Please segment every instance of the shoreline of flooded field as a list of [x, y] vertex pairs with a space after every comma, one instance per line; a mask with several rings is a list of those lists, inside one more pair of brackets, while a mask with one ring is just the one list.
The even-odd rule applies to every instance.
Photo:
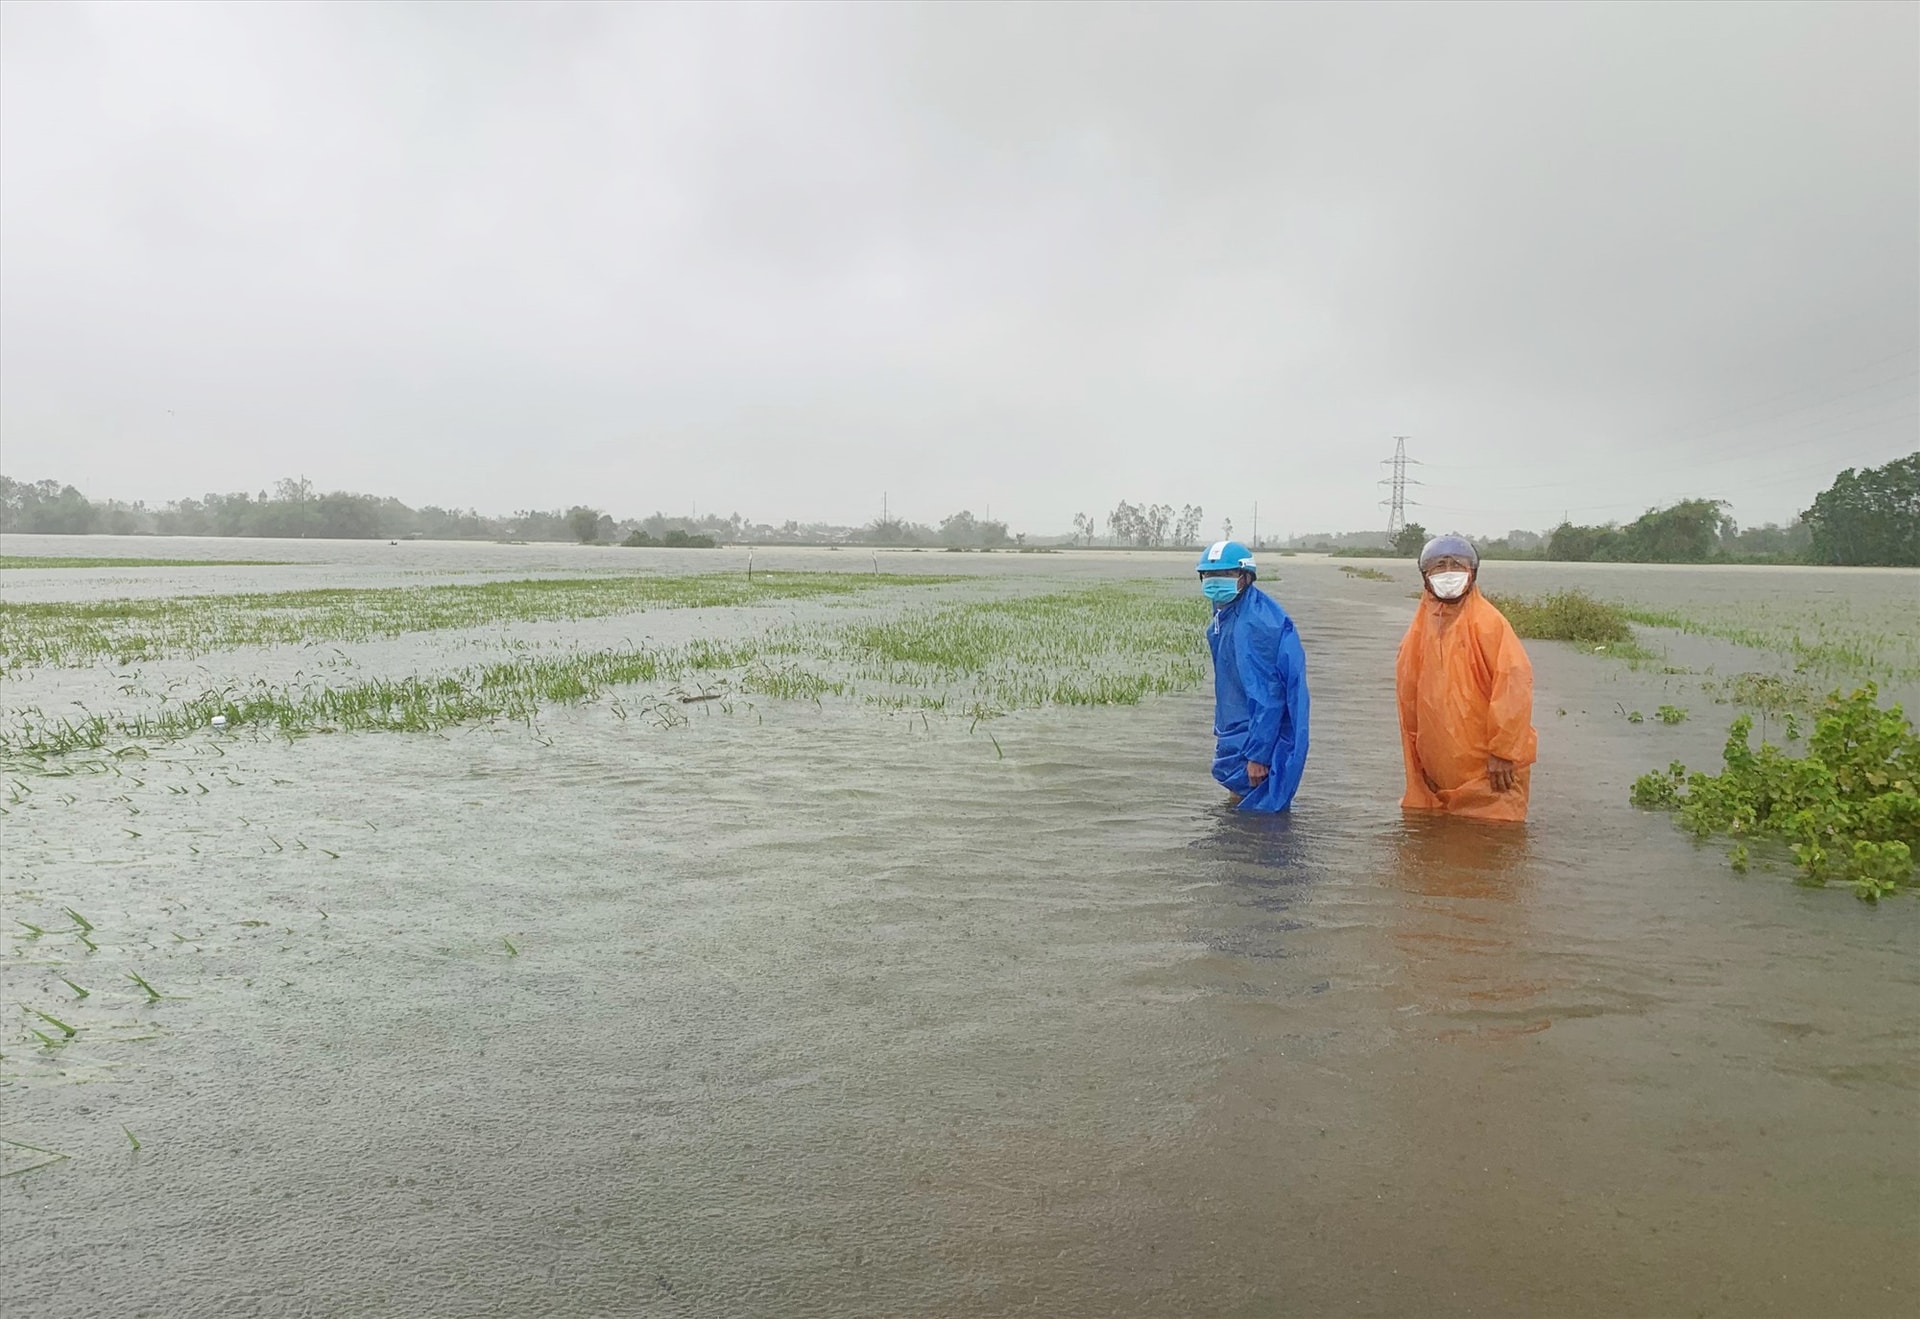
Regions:
[[[0, 1275], [7, 1308], [48, 1315], [377, 1313], [1002, 1314], [1901, 1314], [1920, 1302], [1913, 1133], [1920, 1118], [1920, 905], [1796, 887], [1775, 857], [1746, 877], [1626, 796], [1633, 777], [1675, 758], [1711, 764], [1735, 708], [1714, 704], [1701, 679], [1779, 663], [1719, 638], [1672, 638], [1669, 665], [1643, 666], [1532, 642], [1541, 760], [1524, 829], [1403, 819], [1390, 673], [1413, 579], [1351, 581], [1328, 561], [1282, 559], [1266, 579], [1300, 624], [1314, 692], [1313, 755], [1293, 814], [1256, 821], [1228, 812], [1208, 775], [1210, 698], [1195, 690], [1128, 705], [1013, 709], [990, 724], [840, 701], [766, 701], [662, 729], [588, 702], [519, 724], [409, 733], [181, 739], [67, 778], [36, 777], [0, 820], [6, 864], [6, 935], [4, 1137], [67, 1157], [0, 1180], [13, 1267]], [[1188, 574], [1172, 557], [920, 555], [927, 571], [1006, 575], [967, 593], [997, 600], [1113, 577]], [[1629, 579], [1648, 605], [1779, 597], [1785, 576], [1588, 573], [1489, 563], [1488, 585], [1522, 592]], [[449, 631], [344, 646], [369, 671], [427, 671], [498, 637]], [[897, 617], [961, 589], [928, 585], [830, 617]], [[617, 632], [615, 618], [508, 631], [556, 647]], [[728, 611], [660, 611], [633, 625], [722, 635]], [[76, 1029], [52, 1049], [23, 1034], [24, 1003]], [[324, 567], [339, 585], [380, 582], [372, 553]], [[223, 673], [295, 658], [286, 650], [221, 653]], [[1691, 711], [1674, 726], [1624, 717], [1666, 701]], [[1865, 607], [1897, 599], [1898, 579], [1869, 577]], [[781, 608], [786, 621], [826, 620], [819, 602]], [[165, 577], [183, 594], [216, 568]]]

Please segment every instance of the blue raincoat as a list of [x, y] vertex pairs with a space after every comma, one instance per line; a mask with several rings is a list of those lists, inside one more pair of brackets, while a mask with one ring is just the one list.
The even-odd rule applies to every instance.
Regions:
[[[1309, 700], [1304, 652], [1292, 619], [1279, 604], [1252, 584], [1216, 613], [1206, 632], [1214, 663], [1216, 695], [1214, 779], [1241, 798], [1240, 809], [1257, 812], [1286, 811], [1299, 787], [1308, 751]], [[1267, 765], [1270, 774], [1255, 788], [1247, 778], [1248, 761]]]

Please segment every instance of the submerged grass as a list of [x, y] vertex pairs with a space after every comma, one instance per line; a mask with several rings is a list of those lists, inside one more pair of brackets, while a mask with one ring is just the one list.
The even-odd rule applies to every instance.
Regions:
[[1790, 661], [1797, 672], [1838, 676], [1873, 677], [1901, 682], [1920, 681], [1920, 629], [1914, 628], [1912, 610], [1858, 606], [1846, 601], [1795, 600], [1791, 604], [1751, 601], [1676, 609], [1600, 600], [1576, 589], [1536, 597], [1490, 596], [1523, 638], [1567, 641], [1606, 649], [1607, 653], [1637, 661], [1655, 657], [1636, 637], [1633, 624], [1726, 641], [1745, 648], [1770, 652]]
[[229, 687], [172, 703], [157, 712], [103, 713], [50, 717], [33, 707], [14, 712], [14, 723], [0, 732], [0, 754], [12, 761], [33, 761], [74, 751], [111, 749], [114, 743], [171, 740], [206, 728], [251, 729], [286, 735], [356, 731], [429, 732], [462, 723], [495, 719], [530, 721], [543, 705], [575, 704], [595, 697], [614, 686], [676, 677], [715, 658], [682, 651], [623, 649], [514, 659], [439, 674], [373, 679], [337, 687], [311, 683]]
[[40, 1155], [46, 1157], [33, 1161], [22, 1167], [12, 1168], [0, 1173], [0, 1177], [15, 1177], [55, 1163], [67, 1160], [72, 1156], [66, 1153], [0, 1136], [0, 1145], [9, 1150], [20, 1150], [29, 1152], [29, 1156]]
[[1861, 609], [1844, 601], [1793, 601], [1790, 606], [1757, 601], [1693, 607], [1689, 612], [1604, 601], [1577, 589], [1540, 595], [1500, 595], [1490, 598], [1521, 636], [1538, 641], [1572, 641], [1639, 664], [1657, 658], [1634, 633], [1634, 625], [1727, 641], [1789, 660], [1795, 672], [1920, 683], [1920, 629], [1913, 626], [1910, 612]]
[[[428, 732], [460, 724], [500, 720], [532, 723], [543, 708], [584, 703], [631, 685], [670, 689], [641, 706], [641, 715], [662, 728], [687, 722], [682, 707], [738, 694], [817, 703], [828, 697], [855, 699], [884, 708], [948, 713], [977, 722], [1017, 709], [1053, 705], [1134, 704], [1151, 694], [1189, 689], [1204, 680], [1203, 605], [1157, 585], [1111, 584], [1044, 595], [922, 608], [888, 620], [786, 627], [732, 641], [701, 639], [681, 646], [515, 653], [500, 661], [433, 673], [331, 684], [319, 676], [281, 684], [231, 685], [149, 710], [50, 714], [36, 706], [14, 709], [0, 733], [0, 761], [25, 768], [45, 768], [49, 758], [83, 750], [137, 755], [141, 743], [173, 739], [204, 730], [295, 735], [359, 731]], [[632, 712], [616, 701], [613, 713], [625, 719]]]
[[1042, 705], [1137, 704], [1145, 695], [1190, 689], [1207, 676], [1200, 633], [1207, 616], [1200, 602], [1156, 586], [1108, 585], [1010, 600], [961, 603], [913, 613], [896, 620], [851, 625], [841, 630], [835, 650], [860, 679], [896, 689], [936, 690], [975, 698], [969, 713], [989, 714]]
[[878, 587], [930, 586], [956, 580], [945, 576], [843, 573], [762, 573], [749, 580], [733, 575], [622, 575], [389, 588], [334, 589], [84, 602], [0, 603], [0, 669], [45, 666], [81, 667], [105, 660], [124, 663], [263, 645], [361, 641], [415, 632], [468, 628], [508, 622], [593, 618], [661, 607], [719, 607], [848, 595]]
[[1564, 641], [1629, 661], [1635, 668], [1658, 657], [1636, 639], [1626, 610], [1614, 603], [1594, 598], [1578, 588], [1534, 597], [1506, 595], [1488, 597], [1523, 639]]
[[1620, 611], [1632, 622], [1725, 641], [1750, 649], [1767, 651], [1787, 657], [1798, 671], [1840, 676], [1870, 676], [1902, 681], [1920, 680], [1920, 630], [1913, 626], [1913, 610], [1857, 605], [1845, 600], [1812, 600], [1801, 598], [1790, 602], [1748, 601], [1718, 605], [1698, 605], [1685, 610], [1626, 605]]

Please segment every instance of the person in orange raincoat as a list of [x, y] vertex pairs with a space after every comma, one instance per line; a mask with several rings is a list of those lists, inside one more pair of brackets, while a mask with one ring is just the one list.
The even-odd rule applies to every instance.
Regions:
[[1478, 550], [1462, 536], [1445, 534], [1426, 543], [1418, 562], [1426, 590], [1399, 650], [1396, 672], [1399, 715], [1406, 775], [1403, 809], [1436, 811], [1477, 819], [1524, 822], [1528, 808], [1531, 766], [1537, 757], [1537, 735], [1531, 723], [1532, 673], [1529, 659], [1510, 623], [1477, 589]]

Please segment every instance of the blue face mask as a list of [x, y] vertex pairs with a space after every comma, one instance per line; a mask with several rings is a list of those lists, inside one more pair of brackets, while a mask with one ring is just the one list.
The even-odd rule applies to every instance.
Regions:
[[1206, 577], [1201, 580], [1202, 591], [1218, 608], [1232, 602], [1240, 592], [1240, 585], [1235, 577]]

